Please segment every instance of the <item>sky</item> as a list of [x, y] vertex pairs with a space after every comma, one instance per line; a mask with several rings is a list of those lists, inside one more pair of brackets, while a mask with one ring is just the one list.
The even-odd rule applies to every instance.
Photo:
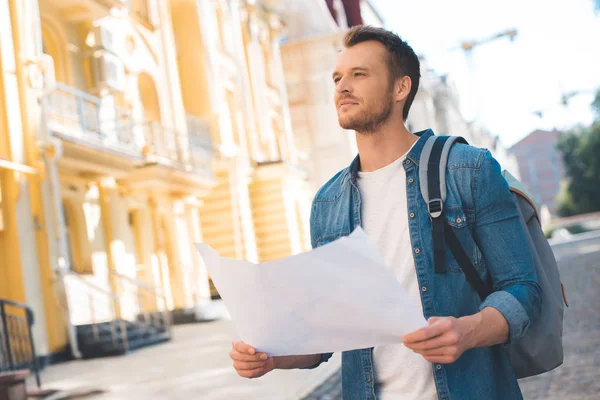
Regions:
[[[590, 125], [594, 117], [590, 108], [596, 90], [600, 88], [600, 12], [594, 12], [594, 0], [370, 0], [384, 18], [387, 28], [396, 32], [414, 48], [417, 53], [424, 56], [428, 65], [437, 74], [446, 74], [457, 84], [463, 113], [468, 120], [477, 119], [508, 147], [536, 129], [566, 129], [576, 124]], [[486, 43], [474, 48], [469, 62], [460, 45], [463, 41], [482, 40], [510, 28], [515, 28], [519, 31], [514, 41], [504, 38]], [[566, 108], [561, 103], [562, 94], [579, 90], [579, 95], [572, 97]], [[533, 114], [542, 110], [542, 119]]]

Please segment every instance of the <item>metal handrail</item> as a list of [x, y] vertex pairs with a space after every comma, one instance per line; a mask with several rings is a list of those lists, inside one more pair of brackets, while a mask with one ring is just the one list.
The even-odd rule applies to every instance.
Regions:
[[[121, 274], [113, 269], [109, 269], [109, 275], [118, 278], [118, 282], [123, 288], [123, 282], [127, 282], [138, 290], [138, 304], [139, 316], [143, 320], [136, 320], [136, 323], [155, 328], [163, 329], [170, 334], [172, 325], [171, 316], [166, 306], [167, 305], [166, 296], [158, 289], [128, 276]], [[116, 347], [117, 344], [117, 337], [120, 336], [122, 341], [125, 353], [129, 350], [129, 344], [127, 334], [127, 321], [123, 318], [116, 319], [116, 308], [121, 306], [123, 300], [123, 296], [90, 282], [81, 275], [74, 271], [68, 270], [67, 274], [76, 278], [88, 288], [92, 332], [96, 340], [99, 340], [101, 327], [96, 319], [96, 313], [92, 291], [98, 292], [111, 300], [114, 318], [109, 322], [110, 326], [111, 337]], [[139, 291], [143, 291], [150, 294], [156, 301], [160, 298], [165, 306], [163, 310], [158, 309], [154, 310], [142, 310], [142, 302], [139, 297]], [[125, 289], [119, 292], [124, 293]], [[117, 332], [117, 323], [118, 327], [119, 332]]]
[[[142, 310], [141, 305], [143, 302], [138, 298], [138, 307], [140, 315], [143, 319], [146, 325], [166, 329], [169, 333], [172, 324], [171, 321], [171, 315], [167, 308], [167, 300], [165, 294], [157, 288], [140, 281], [134, 278], [119, 273], [113, 269], [109, 269], [109, 274], [119, 278], [122, 286], [122, 282], [127, 282], [136, 288], [136, 289], [144, 291], [148, 293], [156, 300], [161, 299], [164, 306], [163, 310], [150, 311], [148, 310]], [[156, 314], [160, 314], [162, 318], [155, 318]], [[158, 319], [157, 322], [153, 320]]]
[[153, 293], [158, 297], [165, 297], [160, 290], [143, 282], [123, 274], [119, 273], [113, 269], [109, 269], [110, 274], [122, 279], [128, 281], [139, 288]]
[[[73, 270], [70, 270], [66, 273], [78, 279], [78, 281], [82, 283], [89, 288], [108, 297], [112, 300], [111, 305], [112, 305], [113, 317], [109, 323], [110, 325], [111, 337], [115, 346], [117, 345], [117, 322], [119, 325], [119, 329], [124, 351], [127, 352], [129, 349], [129, 345], [126, 328], [126, 322], [122, 319], [118, 320], [116, 319], [117, 307], [120, 307], [120, 299], [118, 295], [111, 291], [96, 285], [90, 282], [82, 276]], [[99, 339], [99, 325], [96, 316], [93, 298], [90, 291], [88, 293], [90, 308], [90, 312], [92, 319], [92, 330], [95, 338]]]
[[0, 331], [0, 361], [5, 358], [2, 354], [2, 348], [5, 347], [9, 370], [16, 370], [17, 365], [13, 356], [13, 347], [11, 341], [11, 333], [9, 330], [6, 306], [8, 306], [24, 310], [26, 315], [27, 325], [27, 336], [26, 340], [28, 341], [31, 360], [38, 388], [41, 388], [41, 383], [39, 361], [38, 359], [32, 334], [32, 327], [34, 323], [34, 314], [30, 307], [25, 304], [3, 299], [0, 299], [0, 318], [2, 325]]
[[74, 276], [80, 280], [83, 284], [94, 290], [107, 296], [114, 300], [118, 301], [120, 300], [118, 295], [111, 291], [107, 289], [101, 287], [90, 282], [81, 275], [78, 273], [72, 270], [68, 270], [66, 273], [70, 275]]

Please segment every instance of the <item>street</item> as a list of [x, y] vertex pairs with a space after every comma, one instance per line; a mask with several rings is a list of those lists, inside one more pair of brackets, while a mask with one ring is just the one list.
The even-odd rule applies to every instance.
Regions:
[[[320, 368], [308, 371], [302, 370], [275, 371], [259, 379], [251, 380], [239, 377], [233, 368], [229, 353], [234, 335], [232, 321], [220, 321], [186, 325], [174, 327], [173, 340], [165, 344], [154, 346], [136, 351], [126, 356], [112, 357], [63, 363], [51, 366], [42, 372], [42, 381], [44, 389], [53, 389], [62, 391], [60, 399], [89, 397], [77, 394], [96, 389], [102, 393], [88, 398], [112, 400], [189, 399], [216, 400], [252, 399], [295, 400], [305, 397], [340, 367], [339, 355]], [[28, 383], [30, 387], [35, 387], [32, 379]]]
[[[599, 398], [600, 386], [600, 233], [581, 234], [573, 241], [554, 244], [553, 249], [558, 262], [562, 281], [565, 286], [570, 307], [565, 309], [563, 340], [564, 350], [564, 364], [555, 370], [539, 376], [519, 381], [525, 400], [590, 400]], [[337, 372], [305, 400], [341, 400], [341, 374]]]

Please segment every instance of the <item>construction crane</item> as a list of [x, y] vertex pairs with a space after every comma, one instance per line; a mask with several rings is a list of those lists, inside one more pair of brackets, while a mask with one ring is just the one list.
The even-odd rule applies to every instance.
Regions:
[[461, 44], [461, 48], [469, 55], [475, 47], [506, 37], [508, 37], [511, 42], [513, 42], [518, 34], [518, 29], [512, 28], [495, 34], [489, 37], [482, 40], [478, 40], [464, 41]]

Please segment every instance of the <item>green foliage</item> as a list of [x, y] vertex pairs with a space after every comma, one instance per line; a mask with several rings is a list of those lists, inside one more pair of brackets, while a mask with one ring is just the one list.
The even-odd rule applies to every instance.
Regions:
[[[595, 114], [595, 117], [596, 121], [600, 121], [600, 89], [596, 94], [594, 101], [593, 101], [591, 106]], [[599, 1], [600, 3], [600, 0], [598, 0]]]
[[562, 135], [559, 140], [558, 148], [562, 155], [567, 181], [563, 187], [559, 196], [557, 210], [560, 217], [592, 212], [600, 210], [600, 91], [592, 105], [597, 114], [596, 121], [588, 128], [576, 128]]

